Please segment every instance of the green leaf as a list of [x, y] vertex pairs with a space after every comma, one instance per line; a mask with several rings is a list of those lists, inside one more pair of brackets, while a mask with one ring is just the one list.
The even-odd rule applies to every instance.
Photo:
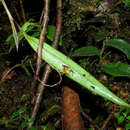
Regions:
[[97, 37], [96, 41], [99, 42], [105, 39], [106, 36], [102, 33], [100, 32], [97, 33]]
[[19, 112], [13, 112], [13, 113], [10, 118], [10, 120], [14, 120], [19, 116]]
[[[84, 87], [93, 92], [115, 103], [126, 107], [130, 107], [130, 105], [128, 104], [118, 97], [108, 89], [102, 84], [98, 81], [89, 73], [80, 66], [73, 61], [68, 57], [63, 54], [46, 43], [43, 44], [42, 54], [42, 58], [53, 68], [59, 72], [66, 75], [66, 76], [75, 81]], [[28, 35], [24, 32], [23, 33], [25, 37], [25, 38], [33, 49], [37, 52], [38, 45], [39, 41], [37, 38], [32, 37]]]
[[37, 26], [37, 24], [32, 22], [27, 22], [22, 26], [22, 30], [26, 32], [28, 32], [32, 30], [33, 28]]
[[126, 120], [130, 120], [130, 116], [125, 117], [128, 119]]
[[[54, 40], [54, 38], [56, 30], [56, 26], [52, 25], [48, 25], [48, 29], [47, 38], [52, 41]], [[62, 36], [60, 36], [59, 43], [59, 45], [62, 45]]]
[[24, 114], [23, 116], [22, 114], [22, 118], [27, 119], [29, 119], [29, 116]]
[[130, 0], [122, 0], [124, 4], [128, 7], [130, 7]]
[[130, 130], [130, 123], [129, 123], [125, 125], [126, 130]]
[[[21, 29], [26, 32], [32, 31], [34, 27], [39, 26], [35, 23], [29, 22], [26, 22], [22, 27]], [[10, 34], [6, 40], [6, 44], [10, 44], [9, 52], [11, 52], [11, 51], [15, 46], [15, 42], [13, 36], [13, 34], [11, 34], [11, 36]], [[18, 41], [22, 40], [24, 37], [22, 32], [18, 32]], [[35, 33], [36, 33], [36, 32], [35, 31]], [[37, 33], [38, 33], [38, 32], [37, 31]], [[34, 35], [34, 34], [33, 33], [33, 35]]]
[[62, 108], [58, 105], [56, 104], [52, 106], [48, 109], [47, 113], [48, 112], [49, 113], [54, 110], [57, 109], [58, 109]]
[[36, 127], [32, 126], [29, 130], [36, 130]]
[[20, 113], [22, 113], [26, 111], [26, 107], [22, 107], [17, 111]]
[[125, 118], [127, 116], [127, 112], [125, 111], [126, 112], [122, 112], [122, 114]]
[[107, 46], [110, 46], [118, 49], [124, 53], [127, 57], [129, 60], [130, 58], [130, 44], [127, 42], [121, 39], [111, 39], [113, 40], [109, 40], [107, 43]]
[[22, 122], [21, 127], [24, 128], [28, 126], [28, 125], [33, 123], [34, 122], [34, 118], [29, 118], [27, 122]]
[[[13, 35], [11, 35], [13, 34], [9, 35], [5, 41], [5, 44], [9, 44], [10, 40], [12, 42], [13, 41], [14, 42]], [[14, 43], [14, 44], [15, 44], [16, 43]]]
[[84, 58], [86, 59], [80, 59], [79, 62], [80, 66], [84, 68], [87, 68], [85, 67], [89, 64], [88, 59]]
[[21, 113], [25, 112], [26, 108], [25, 107], [21, 107], [18, 111], [13, 113], [10, 118], [11, 120], [15, 120]]
[[47, 130], [49, 128], [46, 126], [41, 126], [42, 130]]
[[22, 122], [21, 125], [22, 128], [24, 128], [28, 126], [28, 123], [26, 122]]
[[[9, 35], [5, 42], [5, 44], [10, 44], [9, 52], [11, 52], [11, 51], [15, 46], [15, 42], [12, 34], [10, 35]], [[19, 33], [18, 32], [18, 34], [19, 34]]]
[[56, 27], [52, 25], [49, 25], [48, 28], [47, 38], [52, 41], [53, 41], [56, 29]]
[[118, 118], [119, 118], [120, 114], [120, 112], [116, 112], [114, 115]]
[[127, 110], [125, 107], [120, 107], [120, 112]]
[[24, 70], [27, 75], [27, 76], [31, 76], [31, 74], [29, 70], [26, 65], [26, 62], [25, 64], [21, 64], [23, 65], [21, 66]]
[[[130, 112], [130, 108], [127, 108], [126, 111], [128, 114]], [[128, 96], [128, 101], [130, 99]]]
[[28, 122], [27, 123], [28, 125], [33, 123], [34, 122], [34, 118], [29, 118]]
[[130, 77], [130, 65], [122, 63], [113, 63], [109, 64], [106, 64], [104, 67], [104, 71], [109, 74], [113, 76], [126, 76]]
[[101, 23], [99, 22], [103, 23], [104, 23], [104, 22], [106, 18], [101, 16], [97, 16], [99, 17], [95, 17], [89, 20], [88, 19], [86, 23]]
[[76, 50], [75, 50], [72, 56], [76, 57], [83, 56], [92, 56], [99, 55], [99, 51], [96, 47], [92, 46], [88, 46], [80, 48]]
[[125, 117], [124, 116], [120, 116], [118, 119], [118, 124], [121, 124], [125, 119]]

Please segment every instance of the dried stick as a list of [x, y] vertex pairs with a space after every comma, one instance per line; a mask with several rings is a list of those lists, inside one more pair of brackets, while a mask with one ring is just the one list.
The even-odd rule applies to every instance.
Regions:
[[44, 10], [45, 10], [44, 17], [42, 25], [42, 31], [41, 31], [39, 43], [38, 51], [37, 55], [38, 53], [37, 57], [38, 55], [37, 60], [37, 65], [36, 76], [38, 76], [40, 71], [42, 59], [42, 50], [43, 42], [45, 41], [45, 37], [48, 23], [49, 17], [49, 6], [50, 0], [43, 0], [45, 1], [45, 5]]
[[101, 130], [104, 130], [108, 123], [112, 117], [114, 113], [115, 112], [111, 112], [107, 118], [104, 122], [101, 128]]
[[22, 16], [25, 24], [26, 21], [25, 12], [23, 7], [23, 3], [22, 0], [19, 0], [22, 13]]
[[17, 31], [15, 26], [13, 17], [12, 16], [4, 0], [1, 0], [2, 3], [8, 16], [12, 29], [14, 39], [16, 46], [17, 52], [18, 50], [18, 41], [19, 43], [18, 38]]
[[107, 125], [113, 116], [114, 113], [116, 109], [116, 105], [113, 105], [113, 109], [114, 108], [110, 114], [109, 114], [107, 118], [103, 123], [103, 126], [102, 124], [101, 130], [104, 130]]
[[39, 23], [41, 24], [43, 19], [44, 13], [44, 8], [43, 8], [40, 18]]
[[88, 115], [83, 111], [81, 112], [84, 117], [90, 122], [90, 128], [91, 126], [92, 130], [96, 130], [95, 129], [93, 125], [94, 123], [92, 122], [94, 122], [90, 116]]
[[[44, 8], [44, 12], [45, 10], [44, 14], [44, 18], [42, 24], [42, 30], [40, 36], [39, 44], [37, 56], [37, 60], [36, 71], [34, 75], [33, 81], [31, 85], [32, 89], [32, 92], [35, 86], [36, 86], [36, 82], [37, 82], [41, 66], [42, 58], [42, 47], [45, 40], [45, 36], [47, 28], [49, 17], [49, 6], [50, 0], [44, 0], [44, 5], [45, 3]], [[34, 95], [34, 93], [31, 94]]]
[[56, 31], [54, 39], [52, 46], [55, 48], [57, 48], [59, 39], [61, 33], [62, 21], [62, 0], [57, 0], [57, 16], [56, 27]]
[[14, 65], [14, 66], [10, 68], [5, 70], [3, 74], [2, 72], [2, 75], [0, 79], [0, 85], [3, 84], [1, 83], [7, 79], [10, 72], [17, 67], [21, 66], [21, 64], [18, 64]]
[[14, 9], [14, 10], [18, 20], [20, 25], [22, 25], [20, 16], [17, 9], [16, 8], [15, 6]]
[[[35, 118], [37, 114], [40, 104], [42, 97], [43, 92], [45, 88], [46, 87], [42, 84], [44, 83], [45, 85], [49, 77], [49, 75], [51, 71], [51, 67], [47, 64], [45, 67], [45, 68], [42, 78], [42, 83], [39, 84], [36, 96], [36, 100], [34, 108], [31, 115], [31, 118]], [[52, 47], [53, 46], [55, 48], [57, 48], [60, 35], [62, 22], [62, 13], [61, 9], [62, 5], [62, 1], [61, 0], [57, 0], [57, 20], [56, 27], [56, 31], [53, 43]], [[28, 127], [28, 129], [32, 127], [33, 124], [30, 124]]]

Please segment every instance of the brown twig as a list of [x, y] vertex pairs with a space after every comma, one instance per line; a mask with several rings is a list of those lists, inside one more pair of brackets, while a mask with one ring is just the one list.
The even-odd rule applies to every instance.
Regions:
[[[30, 117], [35, 119], [39, 108], [42, 97], [43, 92], [45, 88], [41, 82], [38, 86], [38, 91], [37, 89], [35, 104], [31, 115], [32, 116]], [[42, 81], [42, 82], [46, 83], [47, 81], [51, 70], [49, 65], [46, 65], [45, 68], [45, 70], [43, 74]], [[28, 130], [32, 127], [33, 123], [31, 124], [29, 124], [28, 129]]]
[[25, 13], [23, 5], [23, 1], [21, 0], [19, 0], [22, 13], [22, 16], [25, 24], [26, 20]]
[[56, 27], [56, 31], [54, 39], [52, 46], [55, 48], [57, 48], [59, 39], [61, 33], [62, 19], [62, 0], [57, 0], [57, 18]]
[[4, 80], [5, 81], [8, 77], [9, 73], [15, 68], [21, 66], [21, 64], [18, 64], [14, 65], [14, 66], [10, 68], [5, 70], [2, 75], [0, 79], [0, 86]]
[[20, 16], [17, 9], [16, 8], [15, 6], [14, 9], [14, 10], [18, 20], [20, 25], [22, 25]]
[[[43, 83], [46, 84], [49, 77], [49, 75], [51, 71], [51, 67], [47, 64], [45, 67], [44, 72], [42, 78], [42, 83], [39, 84], [36, 96], [36, 100], [35, 105], [32, 112], [31, 117], [31, 118], [35, 118], [37, 114], [40, 104], [42, 97], [43, 92], [45, 88], [45, 85], [44, 87]], [[52, 47], [53, 46], [55, 48], [57, 48], [60, 35], [61, 30], [62, 18], [62, 14], [61, 10], [62, 2], [61, 0], [57, 0], [57, 17], [56, 30], [55, 37], [53, 43]], [[28, 129], [31, 128], [32, 124], [33, 125], [33, 123], [29, 125], [28, 128]]]
[[111, 119], [113, 115], [114, 112], [111, 112], [107, 118], [104, 122], [101, 128], [101, 130], [104, 130], [108, 123]]
[[116, 106], [114, 104], [113, 107], [114, 108], [110, 114], [109, 114], [107, 118], [103, 123], [102, 128], [101, 126], [101, 130], [104, 130], [107, 125], [113, 116], [114, 113], [116, 109]]
[[40, 71], [42, 59], [42, 47], [45, 40], [45, 37], [48, 23], [49, 17], [49, 6], [50, 0], [44, 0], [45, 2], [44, 11], [45, 9], [44, 17], [42, 25], [42, 30], [40, 36], [39, 45], [37, 55], [38, 56], [37, 59], [37, 63], [36, 76], [38, 77]]
[[44, 8], [43, 8], [40, 18], [39, 23], [42, 24], [42, 22], [44, 14]]
[[4, 0], [1, 0], [1, 1], [8, 16], [12, 29], [14, 39], [16, 46], [17, 52], [18, 50], [18, 42], [19, 44], [17, 32], [14, 22], [14, 20], [6, 4]]
[[[45, 3], [44, 8], [44, 12], [45, 10], [44, 14], [44, 18], [42, 24], [42, 30], [40, 36], [39, 44], [37, 56], [37, 60], [36, 71], [34, 75], [33, 81], [31, 85], [32, 89], [33, 90], [36, 85], [36, 80], [37, 82], [38, 78], [41, 66], [42, 58], [42, 47], [45, 40], [45, 36], [47, 28], [49, 18], [48, 14], [49, 16], [49, 4], [50, 0], [44, 0], [44, 5]], [[32, 95], [34, 95], [33, 93]]]
[[91, 126], [92, 130], [96, 130], [95, 129], [93, 125], [94, 123], [92, 122], [94, 122], [90, 116], [88, 115], [83, 111], [81, 112], [84, 117], [90, 122], [90, 128]]
[[39, 79], [38, 80], [43, 86], [52, 87], [54, 87], [61, 83], [62, 79], [62, 77], [61, 73], [57, 71], [59, 75], [60, 79], [59, 81], [51, 85], [47, 84], [46, 84]]

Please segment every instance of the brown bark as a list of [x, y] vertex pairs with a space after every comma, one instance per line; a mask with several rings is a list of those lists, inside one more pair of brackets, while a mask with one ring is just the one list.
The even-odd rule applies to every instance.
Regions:
[[23, 1], [21, 0], [19, 0], [21, 9], [23, 19], [24, 23], [26, 22], [25, 11], [24, 12]]
[[62, 91], [62, 130], [85, 130], [83, 121], [80, 115], [80, 102], [78, 94], [74, 91], [68, 87], [67, 86], [63, 86]]

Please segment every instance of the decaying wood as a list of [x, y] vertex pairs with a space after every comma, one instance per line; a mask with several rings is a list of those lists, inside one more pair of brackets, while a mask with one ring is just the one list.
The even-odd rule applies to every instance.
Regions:
[[63, 86], [62, 91], [62, 130], [85, 130], [83, 121], [80, 115], [80, 102], [78, 94], [74, 91], [68, 87], [67, 86]]

